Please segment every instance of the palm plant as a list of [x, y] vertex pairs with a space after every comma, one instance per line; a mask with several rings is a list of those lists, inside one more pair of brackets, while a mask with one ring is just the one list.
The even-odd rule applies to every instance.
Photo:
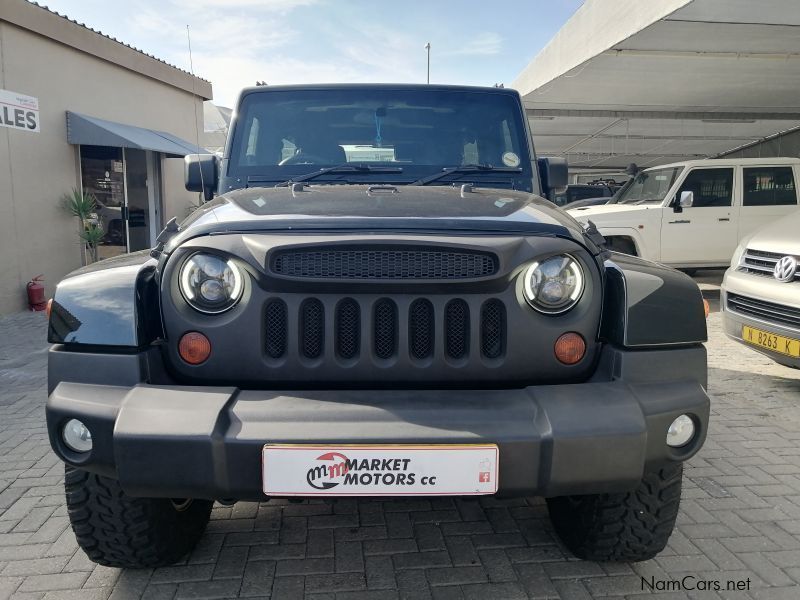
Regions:
[[73, 188], [71, 192], [62, 197], [63, 208], [79, 220], [79, 230], [78, 234], [83, 243], [83, 247], [89, 251], [92, 262], [96, 262], [98, 258], [98, 246], [106, 233], [96, 214], [97, 201], [94, 195], [90, 193], [85, 193], [77, 188]]

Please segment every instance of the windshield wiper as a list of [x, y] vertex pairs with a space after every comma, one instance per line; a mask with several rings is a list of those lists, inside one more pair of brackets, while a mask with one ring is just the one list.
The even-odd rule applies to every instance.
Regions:
[[519, 167], [496, 167], [490, 164], [469, 164], [465, 165], [444, 168], [441, 172], [422, 178], [410, 183], [409, 185], [426, 185], [444, 178], [451, 174], [485, 172], [497, 172], [520, 173], [524, 170]]
[[[293, 183], [297, 183], [311, 180], [328, 173], [345, 173], [349, 172], [362, 173], [403, 173], [402, 167], [373, 166], [361, 164], [344, 163], [339, 165], [323, 168], [312, 172], [299, 175], [288, 180], [277, 184], [275, 187], [280, 187], [289, 186]], [[252, 178], [248, 178], [248, 183], [258, 179]]]

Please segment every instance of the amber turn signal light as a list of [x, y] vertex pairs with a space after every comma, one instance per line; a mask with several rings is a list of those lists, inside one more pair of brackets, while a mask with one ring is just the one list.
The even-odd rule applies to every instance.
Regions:
[[53, 299], [52, 298], [47, 301], [45, 312], [46, 310], [46, 315], [48, 319], [50, 318], [52, 310]]
[[555, 343], [554, 350], [556, 358], [562, 363], [568, 365], [574, 365], [582, 360], [586, 351], [586, 344], [581, 335], [573, 332], [569, 332], [560, 336]]
[[208, 359], [211, 353], [211, 344], [207, 337], [201, 333], [197, 332], [188, 332], [181, 337], [178, 347], [179, 354], [184, 361], [191, 365], [197, 365], [202, 363]]
[[710, 307], [709, 302], [705, 299], [703, 299], [705, 317], [706, 319], [709, 317], [710, 311]]

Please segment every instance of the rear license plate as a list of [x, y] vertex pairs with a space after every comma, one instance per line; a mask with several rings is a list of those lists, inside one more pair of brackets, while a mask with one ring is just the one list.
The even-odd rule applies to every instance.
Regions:
[[743, 340], [752, 345], [800, 359], [800, 340], [790, 338], [774, 334], [747, 326], [743, 326], [742, 335]]
[[377, 496], [488, 495], [497, 493], [499, 450], [494, 444], [468, 445], [294, 445], [266, 444], [262, 452], [263, 493], [270, 496]]

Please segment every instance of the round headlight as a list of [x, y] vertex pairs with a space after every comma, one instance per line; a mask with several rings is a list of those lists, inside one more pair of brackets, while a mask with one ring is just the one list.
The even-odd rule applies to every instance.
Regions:
[[525, 271], [523, 288], [525, 297], [529, 304], [538, 311], [550, 314], [562, 313], [572, 308], [579, 300], [584, 290], [584, 278], [583, 271], [578, 261], [568, 255], [556, 255], [539, 262], [534, 263]]
[[180, 277], [180, 289], [187, 302], [198, 311], [211, 314], [224, 312], [234, 306], [238, 301], [242, 292], [242, 276], [240, 270], [233, 262], [211, 254], [197, 253], [188, 258], [181, 268]]

